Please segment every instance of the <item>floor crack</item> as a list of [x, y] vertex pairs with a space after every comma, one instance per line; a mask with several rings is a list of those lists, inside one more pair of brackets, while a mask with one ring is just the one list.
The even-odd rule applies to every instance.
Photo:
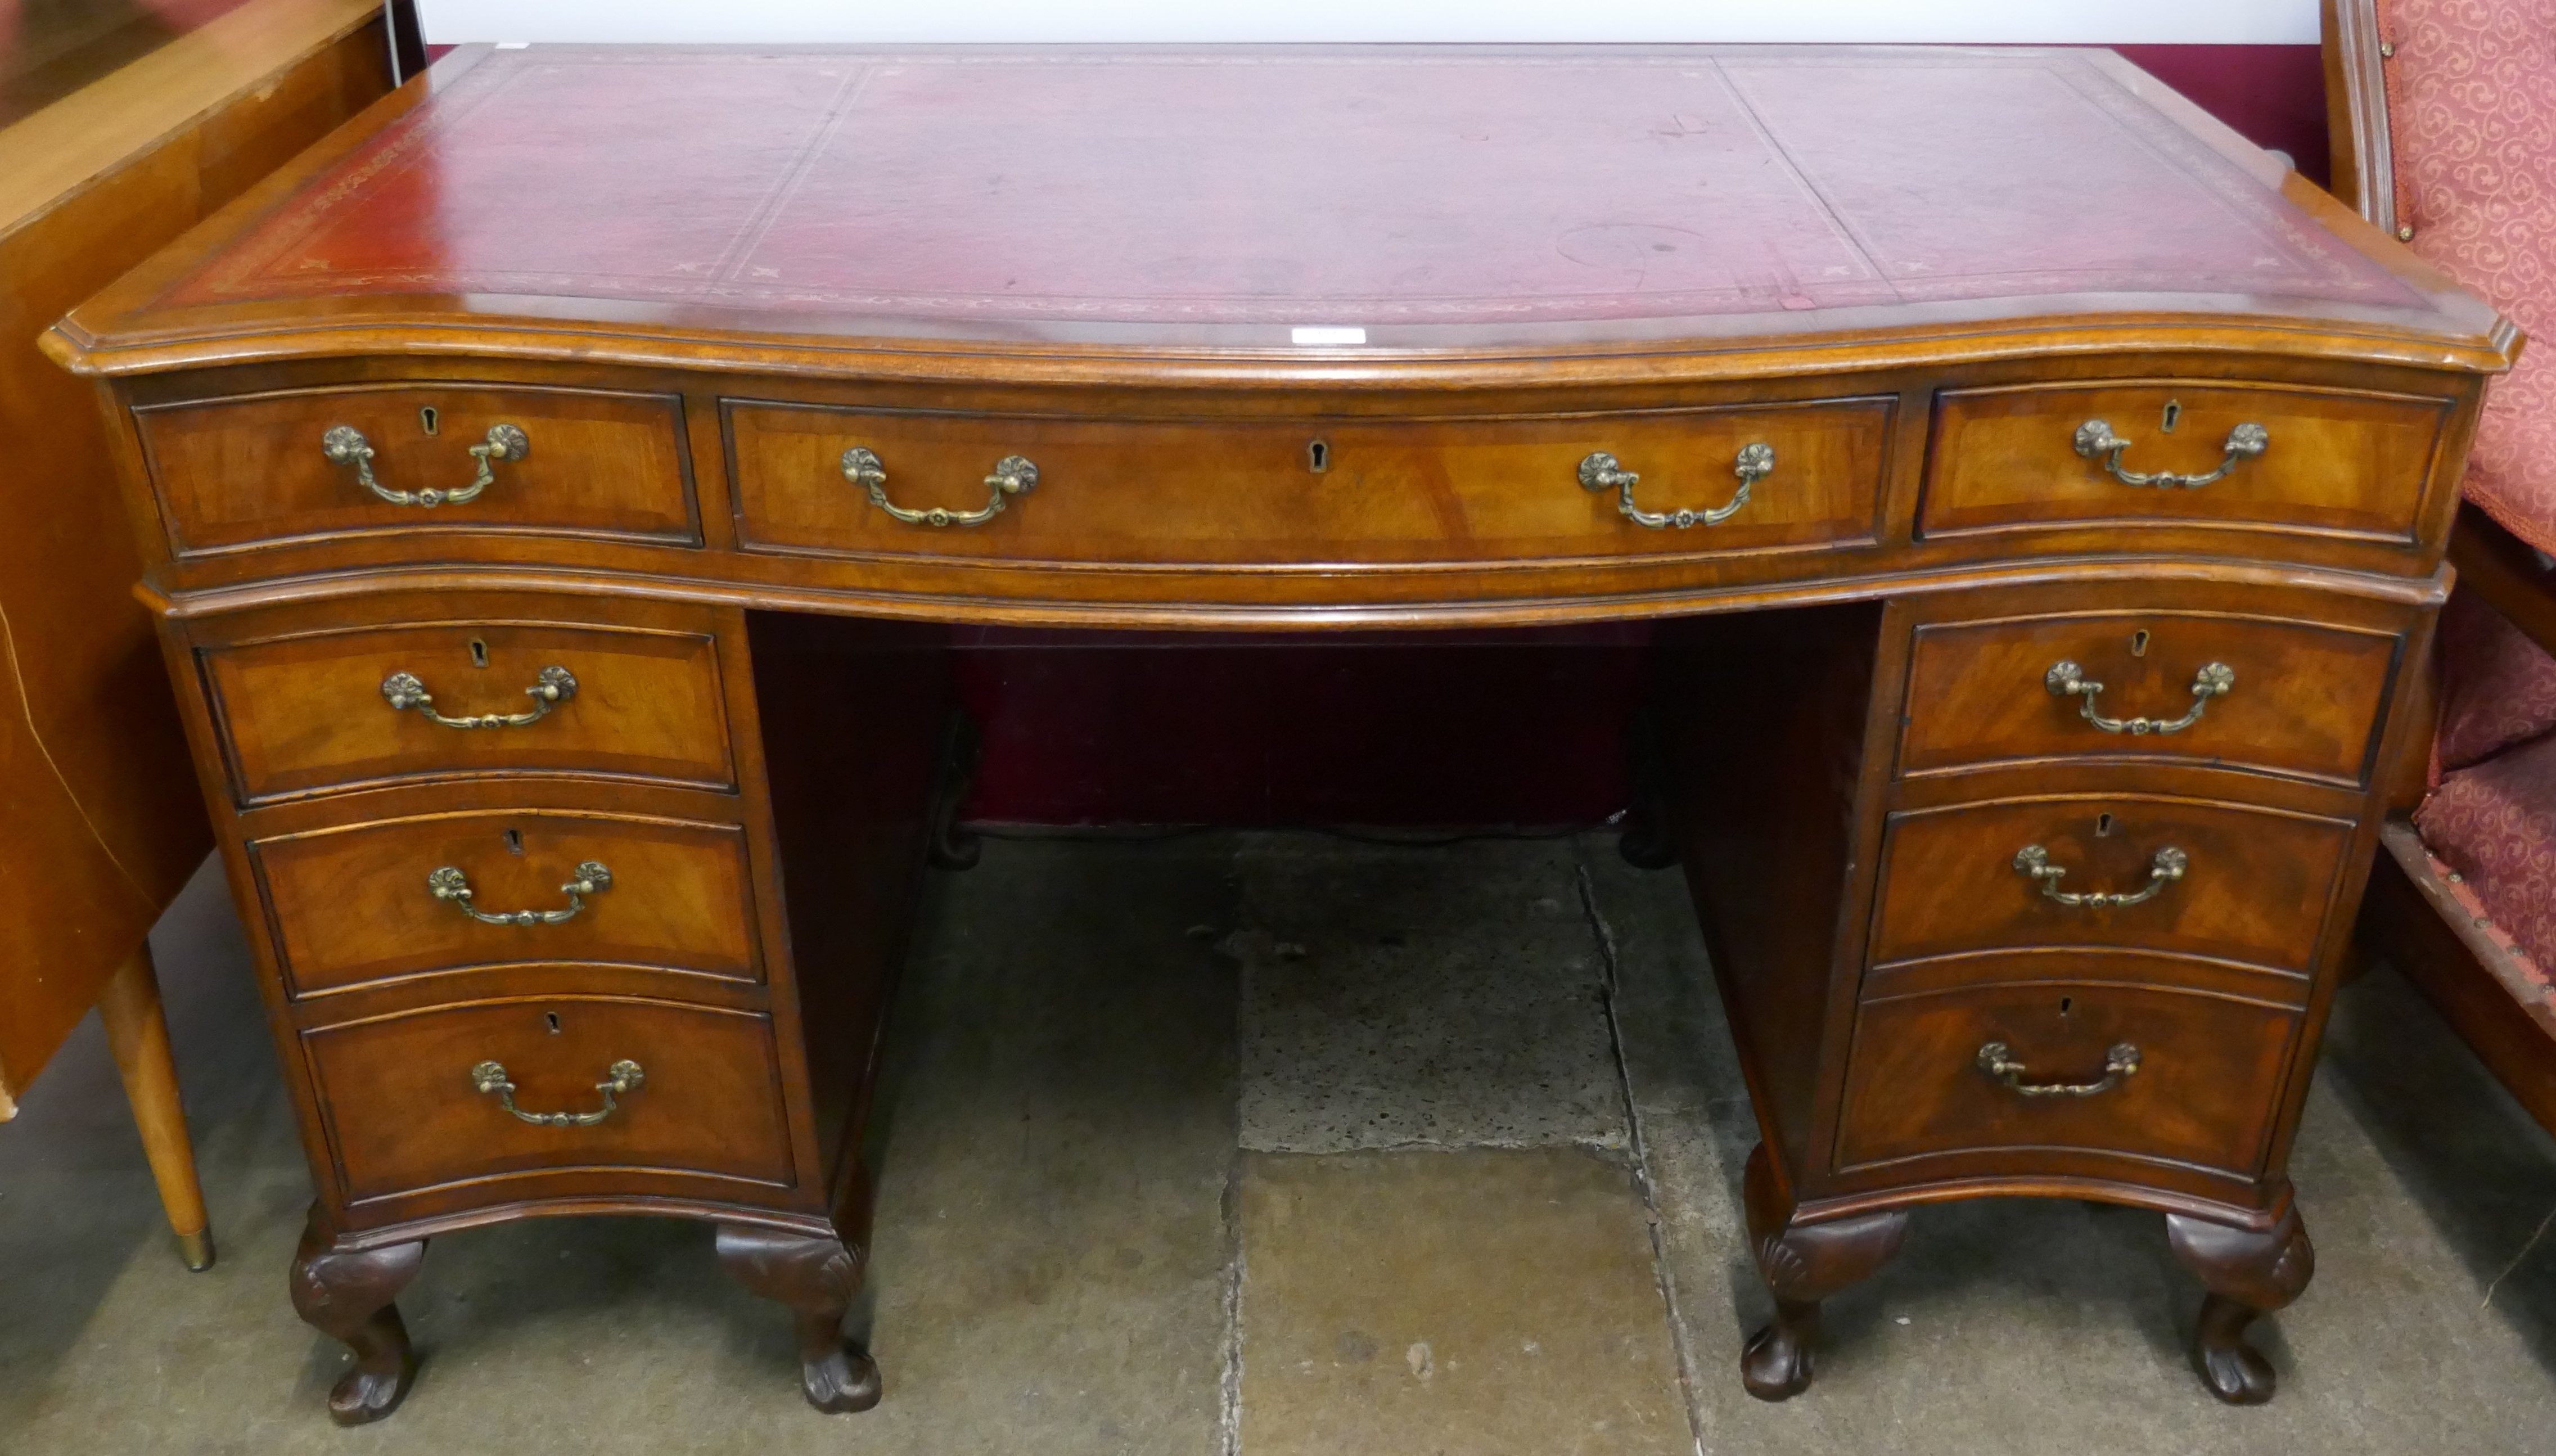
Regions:
[[[1640, 1107], [1635, 1098], [1624, 1045], [1620, 1008], [1620, 953], [1614, 933], [1599, 904], [1595, 881], [1588, 864], [1585, 839], [1572, 841], [1577, 885], [1584, 916], [1594, 938], [1601, 969], [1600, 997], [1631, 1149], [1634, 1183], [1644, 1207], [1653, 1255], [1655, 1279], [1666, 1315], [1680, 1389], [1696, 1453], [1704, 1456], [1705, 1423], [1698, 1395], [1701, 1385], [1682, 1312], [1676, 1280], [1667, 1257], [1666, 1241]], [[1229, 1448], [1225, 1456], [1239, 1456]]]

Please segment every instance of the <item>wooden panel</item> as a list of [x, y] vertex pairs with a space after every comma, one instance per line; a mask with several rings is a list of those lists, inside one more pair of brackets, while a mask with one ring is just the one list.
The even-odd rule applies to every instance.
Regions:
[[[536, 771], [656, 779], [724, 789], [735, 783], [714, 637], [702, 634], [500, 621], [427, 624], [313, 633], [204, 650], [201, 657], [239, 799], [252, 802], [332, 787], [422, 776]], [[534, 712], [541, 704], [525, 692], [551, 667], [566, 667], [575, 683], [572, 694], [533, 724], [497, 728], [453, 728], [390, 705], [382, 686], [394, 673], [412, 674], [432, 693], [434, 711], [450, 718]]]
[[[505, 962], [603, 962], [687, 970], [723, 978], [748, 979], [758, 974], [743, 832], [734, 826], [553, 811], [504, 811], [430, 816], [255, 841], [250, 844], [289, 987], [297, 994], [443, 969]], [[558, 924], [490, 925], [430, 893], [429, 872], [447, 865], [463, 871], [476, 908], [490, 913], [565, 910], [570, 899], [562, 888], [588, 860], [604, 864], [613, 877], [574, 918]]]
[[[302, 390], [142, 408], [134, 412], [174, 554], [181, 557], [320, 536], [480, 530], [549, 532], [698, 544], [699, 534], [684, 454], [680, 399], [672, 395], [419, 382], [407, 386]], [[472, 499], [430, 506], [391, 504], [360, 484], [355, 469], [323, 456], [321, 440], [332, 427], [352, 426], [377, 452], [370, 466], [383, 488], [406, 492], [465, 490], [476, 478], [478, 463], [468, 452], [500, 424], [518, 426], [530, 444], [521, 460], [493, 462], [494, 479]]]
[[[1919, 528], [1927, 536], [2095, 522], [2215, 524], [2288, 533], [2320, 533], [2414, 544], [2421, 500], [2453, 403], [2445, 398], [2229, 384], [2195, 378], [1948, 391], [1939, 397]], [[2221, 465], [2230, 434], [2241, 423], [2260, 424], [2268, 433], [2269, 447], [2209, 485], [2189, 489], [2127, 486], [2073, 447], [2078, 429], [2100, 419], [2132, 443], [2120, 461], [2124, 471], [2202, 473]]]
[[[505, 1197], [503, 1177], [569, 1167], [647, 1170], [786, 1186], [792, 1169], [767, 1016], [652, 1000], [560, 995], [482, 1002], [306, 1031], [302, 1036], [345, 1198], [356, 1203], [468, 1180], [497, 1180], [489, 1200]], [[535, 1126], [508, 1115], [494, 1096], [477, 1091], [469, 1074], [482, 1060], [500, 1063], [524, 1112], [591, 1113], [603, 1105], [596, 1084], [623, 1058], [640, 1064], [644, 1084], [620, 1096], [613, 1115], [592, 1126]]]
[[[2352, 822], [2226, 804], [2125, 793], [2114, 795], [2063, 795], [1987, 802], [1892, 816], [1885, 841], [1882, 889], [1873, 929], [1872, 960], [1877, 963], [1991, 949], [2108, 945], [2235, 960], [2305, 975], [2314, 967], [2319, 933], [2353, 830]], [[2185, 874], [2146, 902], [2114, 908], [2070, 907], [2053, 901], [2014, 863], [2019, 850], [2044, 846], [2051, 864], [2066, 870], [2062, 891], [2134, 892], [2149, 884], [2155, 853], [2173, 847], [2189, 856]]]
[[140, 570], [95, 386], [65, 374], [35, 346], [45, 324], [115, 279], [387, 89], [379, 5], [359, 0], [256, 0], [0, 131], [0, 447], [9, 462], [0, 481], [0, 1119], [137, 948], [164, 906], [200, 864], [212, 842], [148, 616], [130, 596]]
[[[2278, 618], [2167, 612], [2117, 612], [2036, 616], [1995, 621], [1928, 624], [1917, 628], [1900, 761], [1903, 772], [1915, 773], [2013, 760], [2082, 755], [2125, 755], [2263, 768], [2358, 786], [2366, 779], [2376, 729], [2400, 639], [2393, 634]], [[2101, 731], [2086, 718], [2084, 697], [2051, 693], [2047, 676], [2062, 661], [2078, 664], [2080, 680], [2103, 683], [2097, 710], [2110, 720], [2179, 721], [2196, 706], [2195, 677], [2206, 665], [2223, 664], [2236, 675], [2228, 693], [2207, 699], [2201, 719], [2178, 732]]]
[[[1807, 548], [1872, 538], [1891, 401], [1887, 397], [1749, 409], [1437, 422], [1111, 420], [951, 415], [729, 402], [725, 407], [743, 543], [753, 547], [865, 554], [1108, 562], [1265, 562], [1472, 560]], [[1588, 454], [1608, 451], [1641, 477], [1635, 500], [1646, 512], [1716, 509], [1734, 497], [1736, 453], [1753, 442], [1771, 446], [1776, 462], [1744, 506], [1718, 527], [1647, 529], [1620, 515], [1616, 492], [1584, 489], [1577, 472]], [[840, 457], [856, 445], [879, 456], [890, 500], [905, 509], [980, 510], [990, 499], [985, 477], [1001, 459], [1018, 454], [1038, 465], [1037, 485], [981, 527], [941, 529], [897, 522], [844, 477]]]
[[[2010, 1149], [2078, 1148], [2192, 1164], [2241, 1175], [2252, 1174], [2263, 1159], [2301, 1018], [2291, 1010], [2176, 990], [2087, 982], [1994, 987], [1869, 1002], [1858, 1013], [1838, 1153], [1841, 1169], [1932, 1154]], [[2020, 1096], [1979, 1066], [1980, 1052], [1989, 1042], [2004, 1042], [2027, 1083], [2091, 1084], [2103, 1078], [2111, 1047], [2125, 1042], [2138, 1050], [2138, 1070], [2096, 1096]]]

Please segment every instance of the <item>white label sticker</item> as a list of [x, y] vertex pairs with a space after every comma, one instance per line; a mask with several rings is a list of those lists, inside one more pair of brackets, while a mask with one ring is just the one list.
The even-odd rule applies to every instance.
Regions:
[[1291, 330], [1292, 341], [1300, 345], [1353, 345], [1366, 343], [1366, 333], [1364, 328], [1346, 327], [1296, 327]]
[[500, 50], [514, 50], [529, 49], [531, 44], [526, 42], [500, 42], [494, 44], [493, 49]]

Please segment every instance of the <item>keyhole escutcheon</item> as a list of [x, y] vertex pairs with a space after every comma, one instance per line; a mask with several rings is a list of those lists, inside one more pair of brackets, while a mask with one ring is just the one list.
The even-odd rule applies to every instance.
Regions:
[[1331, 450], [1327, 442], [1319, 438], [1309, 443], [1307, 450], [1307, 461], [1310, 471], [1317, 474], [1327, 472], [1331, 460]]

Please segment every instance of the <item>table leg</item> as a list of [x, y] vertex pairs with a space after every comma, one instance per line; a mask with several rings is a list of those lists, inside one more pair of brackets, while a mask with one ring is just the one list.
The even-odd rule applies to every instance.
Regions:
[[2215, 1395], [2229, 1403], [2255, 1404], [2272, 1398], [2276, 1375], [2262, 1356], [2243, 1341], [2244, 1330], [2257, 1316], [2286, 1306], [2301, 1294], [2314, 1273], [2314, 1250], [2293, 1204], [2269, 1230], [2249, 1230], [2169, 1213], [2165, 1218], [2170, 1246], [2179, 1259], [2201, 1279], [2209, 1291], [2202, 1307], [2193, 1349], [2195, 1369]]
[[723, 1268], [750, 1292], [786, 1305], [792, 1310], [803, 1371], [803, 1391], [811, 1404], [827, 1413], [869, 1410], [882, 1396], [879, 1369], [866, 1353], [846, 1343], [840, 1325], [860, 1284], [862, 1257], [838, 1239], [790, 1233], [741, 1224], [719, 1224], [714, 1247]]
[[147, 941], [108, 979], [97, 1004], [114, 1059], [117, 1063], [163, 1205], [188, 1268], [200, 1271], [212, 1265], [214, 1255], [208, 1221], [185, 1117], [155, 969]]
[[1820, 1302], [1873, 1273], [1897, 1251], [1906, 1233], [1906, 1212], [1889, 1210], [1804, 1226], [1790, 1225], [1792, 1209], [1777, 1186], [1767, 1149], [1761, 1142], [1750, 1154], [1744, 1181], [1745, 1212], [1752, 1253], [1776, 1302], [1776, 1318], [1747, 1341], [1741, 1363], [1743, 1386], [1752, 1396], [1771, 1401], [1784, 1400], [1808, 1388], [1813, 1376], [1813, 1351], [1819, 1337]]
[[289, 1286], [296, 1311], [307, 1323], [350, 1346], [357, 1362], [332, 1388], [328, 1400], [329, 1415], [338, 1425], [357, 1425], [380, 1419], [395, 1411], [413, 1384], [417, 1363], [404, 1323], [394, 1300], [419, 1269], [426, 1244], [421, 1240], [368, 1250], [339, 1252], [319, 1224], [316, 1204], [290, 1271]]

